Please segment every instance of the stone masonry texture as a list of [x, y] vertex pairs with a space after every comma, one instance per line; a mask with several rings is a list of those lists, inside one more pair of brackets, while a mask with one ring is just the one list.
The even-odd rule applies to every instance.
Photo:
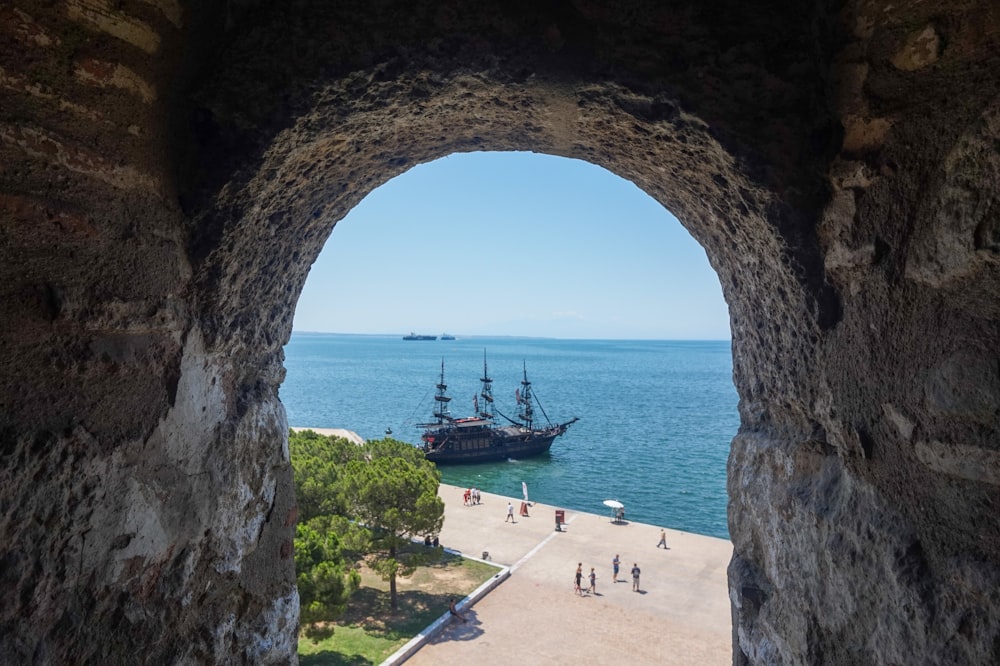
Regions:
[[728, 464], [733, 664], [986, 664], [1000, 662], [1000, 235], [1000, 6], [992, 0], [889, 2], [514, 0], [469, 2], [410, 0], [7, 0], [0, 9], [0, 662], [13, 664], [294, 663], [298, 616], [292, 554], [295, 509], [279, 386], [295, 303], [310, 267], [340, 218], [377, 186], [416, 165], [462, 151], [524, 150], [586, 160], [630, 180], [672, 212], [705, 249], [730, 307], [734, 369], [741, 420]]

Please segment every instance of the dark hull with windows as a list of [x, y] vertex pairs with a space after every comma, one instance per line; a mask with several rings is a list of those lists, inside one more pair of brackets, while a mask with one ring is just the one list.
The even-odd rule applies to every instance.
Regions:
[[427, 459], [439, 464], [494, 462], [532, 457], [548, 452], [555, 438], [565, 433], [569, 426], [576, 420], [542, 429], [532, 430], [516, 426], [497, 427], [479, 419], [467, 419], [456, 421], [444, 426], [428, 429], [421, 439], [425, 442], [423, 449]]

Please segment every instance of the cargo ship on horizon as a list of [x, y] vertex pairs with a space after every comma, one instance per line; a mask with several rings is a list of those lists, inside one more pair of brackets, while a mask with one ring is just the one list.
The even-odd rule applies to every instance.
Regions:
[[403, 340], [436, 340], [438, 336], [426, 335], [419, 335], [412, 332], [408, 335], [403, 336]]

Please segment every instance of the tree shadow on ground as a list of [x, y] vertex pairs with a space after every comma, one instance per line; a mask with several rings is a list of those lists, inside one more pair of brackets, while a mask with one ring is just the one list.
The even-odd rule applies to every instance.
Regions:
[[299, 662], [300, 666], [372, 666], [374, 662], [360, 655], [347, 655], [331, 650], [325, 650], [314, 654], [306, 655], [299, 655]]
[[[350, 632], [360, 632], [374, 643], [401, 645], [424, 630], [441, 617], [447, 614], [452, 600], [458, 601], [494, 573], [489, 566], [476, 564], [470, 569], [468, 561], [460, 556], [438, 551], [440, 558], [433, 562], [425, 563], [412, 577], [399, 579], [398, 610], [392, 611], [388, 583], [369, 570], [362, 571], [362, 586], [352, 594], [345, 611], [336, 623], [337, 627], [350, 628]], [[372, 664], [374, 657], [365, 650], [344, 642], [345, 652], [338, 652], [333, 649], [322, 649], [313, 655], [300, 655], [300, 662], [306, 666], [336, 666]], [[445, 634], [458, 630], [452, 639], [468, 640], [482, 633], [475, 615], [464, 609], [461, 614], [469, 620], [465, 625], [455, 618], [444, 630]], [[347, 654], [346, 651], [359, 652], [364, 654]], [[422, 549], [424, 545], [415, 545], [414, 549]]]
[[351, 605], [340, 620], [339, 624], [360, 626], [368, 634], [391, 640], [414, 636], [447, 611], [451, 600], [458, 595], [445, 592], [441, 593], [432, 593], [412, 590], [398, 594], [399, 609], [393, 613], [390, 607], [390, 598], [386, 592], [371, 588], [365, 587], [360, 589], [352, 596]]

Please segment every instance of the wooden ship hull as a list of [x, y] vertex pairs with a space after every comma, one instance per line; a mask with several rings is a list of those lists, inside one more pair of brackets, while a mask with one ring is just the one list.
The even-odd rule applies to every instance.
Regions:
[[[424, 443], [422, 448], [427, 459], [439, 464], [480, 463], [521, 459], [539, 455], [548, 451], [556, 437], [563, 435], [578, 418], [574, 418], [567, 422], [534, 427], [534, 397], [525, 370], [521, 388], [514, 393], [518, 407], [517, 420], [504, 416], [494, 405], [492, 382], [488, 374], [484, 355], [483, 387], [478, 396], [474, 396], [475, 416], [455, 419], [451, 415], [447, 406], [452, 399], [446, 393], [447, 386], [444, 382], [444, 363], [442, 359], [440, 378], [435, 399], [437, 406], [434, 411], [435, 422], [418, 425], [425, 430], [421, 437]], [[494, 418], [498, 415], [508, 421], [510, 425], [497, 425]]]

